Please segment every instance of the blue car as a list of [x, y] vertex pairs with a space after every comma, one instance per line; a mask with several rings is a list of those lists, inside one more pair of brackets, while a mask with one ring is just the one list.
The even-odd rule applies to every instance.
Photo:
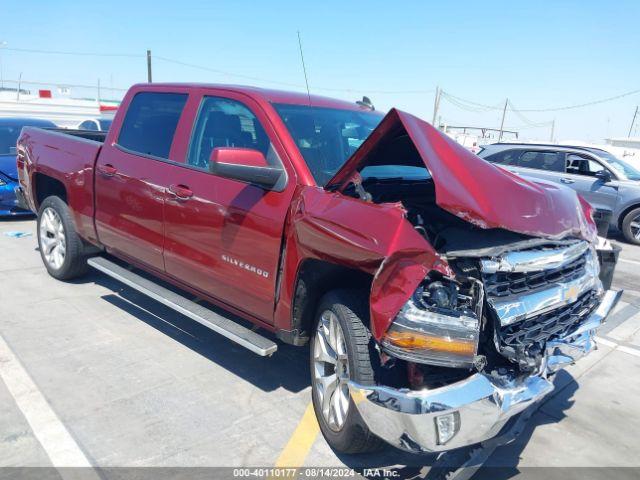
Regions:
[[23, 127], [28, 126], [51, 128], [57, 127], [52, 121], [28, 118], [0, 118], [0, 217], [5, 216], [30, 215], [32, 212], [19, 208], [16, 196], [15, 189], [18, 185], [18, 179], [16, 161], [17, 158], [16, 145], [17, 140]]

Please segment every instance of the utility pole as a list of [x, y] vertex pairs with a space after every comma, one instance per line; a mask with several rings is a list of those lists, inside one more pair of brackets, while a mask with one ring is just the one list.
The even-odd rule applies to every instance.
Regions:
[[555, 119], [554, 118], [551, 124], [550, 142], [553, 143], [554, 139], [555, 121]]
[[441, 92], [439, 86], [437, 86], [435, 95], [434, 104], [433, 114], [432, 125], [436, 127], [435, 128], [439, 129], [439, 125], [436, 125], [437, 114], [439, 109], [440, 100]]
[[147, 50], [147, 71], [148, 83], [152, 83], [152, 65], [151, 54], [151, 50]]
[[506, 112], [509, 100], [508, 101], [508, 97], [505, 101], [505, 103], [502, 116], [501, 124], [499, 134], [499, 142], [502, 140], [504, 124], [505, 120]]
[[628, 135], [628, 138], [631, 137], [632, 130], [635, 123], [636, 118], [638, 114], [639, 108], [639, 106], [637, 106], [631, 124]]
[[100, 79], [98, 77], [97, 86], [97, 100], [98, 106], [100, 105], [101, 91], [100, 83]]
[[22, 72], [20, 72], [18, 82], [17, 95], [16, 100], [19, 101], [20, 96], [21, 84]]

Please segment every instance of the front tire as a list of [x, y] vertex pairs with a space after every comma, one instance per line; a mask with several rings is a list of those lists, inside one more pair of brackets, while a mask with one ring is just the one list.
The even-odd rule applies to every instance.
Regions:
[[76, 232], [69, 208], [63, 200], [56, 196], [50, 196], [43, 201], [38, 211], [37, 226], [39, 248], [42, 260], [49, 274], [59, 280], [69, 280], [83, 275], [88, 268], [83, 251], [83, 242]]
[[344, 453], [361, 453], [379, 450], [384, 443], [370, 431], [359, 414], [355, 404], [349, 393], [348, 379], [363, 385], [375, 385], [374, 372], [369, 352], [371, 337], [365, 322], [369, 317], [365, 293], [347, 290], [336, 290], [325, 295], [320, 302], [317, 314], [310, 354], [311, 366], [312, 400], [316, 416], [322, 433], [328, 443], [334, 450]]
[[622, 232], [624, 237], [628, 242], [636, 245], [640, 245], [640, 208], [636, 208], [628, 213], [624, 218], [622, 224]]

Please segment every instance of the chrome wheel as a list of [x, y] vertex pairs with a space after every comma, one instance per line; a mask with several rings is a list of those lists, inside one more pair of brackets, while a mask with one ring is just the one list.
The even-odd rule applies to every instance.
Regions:
[[349, 369], [345, 338], [336, 314], [330, 310], [326, 310], [322, 314], [318, 323], [313, 352], [313, 367], [314, 389], [318, 403], [321, 407], [322, 416], [331, 430], [340, 431], [345, 423], [349, 407], [350, 399], [348, 386], [349, 374]]
[[630, 223], [630, 227], [631, 233], [635, 239], [640, 241], [640, 215], [637, 215], [632, 219]]
[[41, 247], [43, 257], [49, 266], [57, 270], [61, 268], [64, 262], [66, 254], [66, 240], [63, 223], [58, 213], [53, 209], [48, 207], [43, 210], [41, 216], [39, 229], [40, 249]]

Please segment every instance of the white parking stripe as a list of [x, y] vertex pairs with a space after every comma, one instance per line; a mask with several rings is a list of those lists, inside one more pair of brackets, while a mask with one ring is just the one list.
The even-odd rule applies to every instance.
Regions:
[[617, 350], [634, 356], [640, 357], [640, 350], [617, 344], [617, 343], [606, 339], [601, 337], [596, 336], [595, 339], [597, 343]]
[[619, 258], [618, 262], [619, 261], [621, 262], [633, 264], [640, 265], [640, 261], [631, 260], [622, 258]]
[[61, 421], [57, 416], [23, 367], [2, 336], [0, 334], [0, 375], [19, 408], [29, 424], [34, 434], [48, 455], [54, 467], [91, 467], [90, 463]]

